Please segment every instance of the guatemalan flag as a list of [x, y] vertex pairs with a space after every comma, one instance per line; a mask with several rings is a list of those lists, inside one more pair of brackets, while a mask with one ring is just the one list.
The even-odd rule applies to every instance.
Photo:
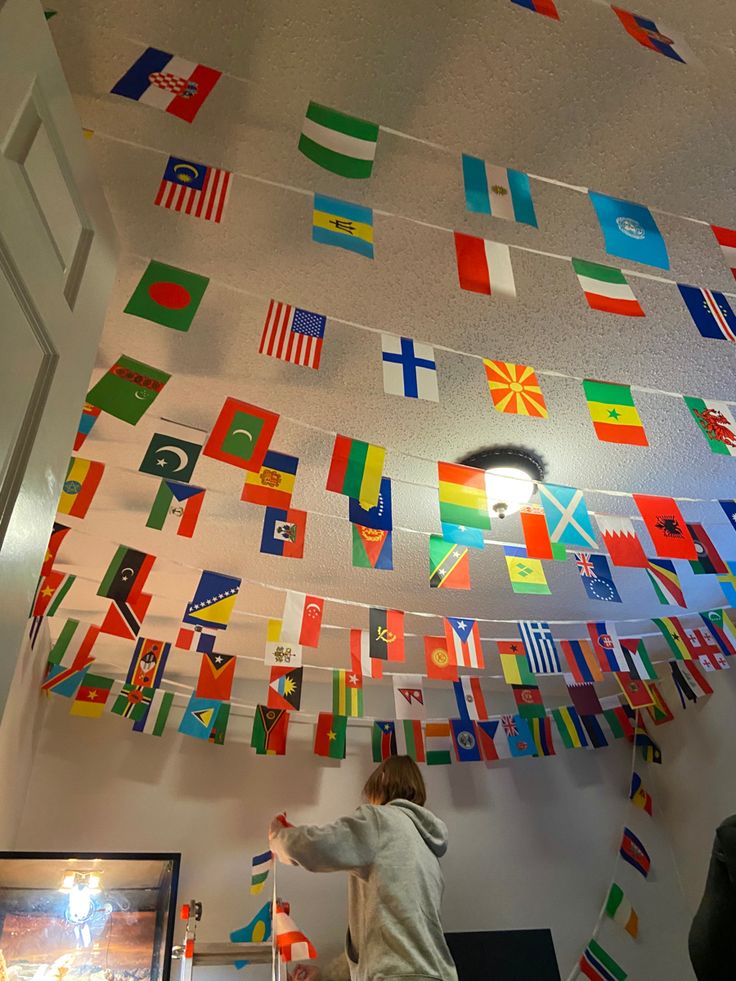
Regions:
[[192, 122], [203, 103], [221, 76], [221, 72], [203, 65], [194, 63], [174, 55], [149, 47], [116, 84], [110, 92], [135, 101], [139, 101], [160, 109], [188, 122]]
[[708, 338], [729, 340], [736, 343], [736, 315], [725, 297], [723, 293], [678, 283], [678, 288], [696, 326], [702, 336]]

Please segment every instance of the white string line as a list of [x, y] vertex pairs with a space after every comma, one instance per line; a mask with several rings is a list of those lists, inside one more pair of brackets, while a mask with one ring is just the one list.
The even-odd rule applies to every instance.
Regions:
[[[622, 821], [619, 842], [613, 864], [613, 869], [601, 908], [589, 939], [581, 950], [580, 956], [587, 947], [590, 939], [596, 939], [606, 915], [607, 902], [612, 887], [615, 882], [620, 860], [620, 843], [623, 838], [623, 832], [626, 825], [626, 811], [632, 806], [630, 797], [633, 775], [636, 769], [636, 755], [637, 747], [635, 734], [632, 743], [631, 767], [629, 777], [629, 784], [626, 790], [627, 805], [624, 811], [624, 820]], [[579, 958], [565, 981], [575, 981], [579, 976]], [[633, 727], [635, 731], [641, 716], [640, 710], [635, 710], [635, 722]]]
[[[294, 591], [286, 587], [263, 581], [237, 576], [242, 584], [250, 585], [283, 593]], [[376, 608], [374, 604], [330, 596], [321, 596], [324, 601], [346, 606], [370, 609]], [[100, 541], [104, 541], [120, 547], [122, 542], [74, 527], [74, 532]], [[518, 624], [521, 620], [476, 617], [465, 618], [480, 623]], [[436, 619], [444, 619], [443, 615], [425, 611], [403, 610], [405, 615]], [[163, 562], [202, 573], [203, 569], [199, 566], [164, 557]], [[563, 619], [565, 620], [545, 620], [551, 625], [581, 625], [595, 621], [587, 620]], [[637, 617], [607, 621], [618, 624], [642, 622], [653, 619], [650, 617]], [[99, 584], [100, 579], [70, 572], [75, 578]], [[253, 616], [266, 619], [278, 619], [278, 617], [268, 617], [262, 614], [242, 613], [234, 610], [232, 614]], [[157, 598], [179, 601], [180, 597], [175, 597], [157, 593]], [[694, 616], [700, 614], [685, 610], [682, 616]], [[351, 629], [353, 628], [331, 625], [335, 629]], [[658, 636], [654, 633], [647, 636]]]
[[[464, 151], [407, 133], [382, 124], [378, 124], [380, 130], [389, 135], [412, 142], [417, 143], [450, 155], [460, 158]], [[587, 194], [590, 188], [567, 182], [557, 178], [553, 178], [535, 174], [527, 173], [528, 178], [536, 181], [553, 185], [582, 194]], [[250, 79], [218, 68], [222, 76], [243, 84], [253, 86], [259, 89], [269, 89], [269, 83], [261, 80]], [[659, 208], [648, 206], [651, 212], [710, 227], [710, 222], [687, 215], [672, 212]], [[149, 47], [148, 43], [138, 39], [107, 28], [110, 33], [114, 34], [131, 43], [143, 48]], [[604, 0], [590, 0], [590, 2], [610, 8], [612, 5]], [[719, 48], [718, 50], [731, 52], [729, 48]], [[688, 68], [693, 69], [692, 63]]]
[[[241, 171], [232, 170], [231, 175], [242, 179], [313, 198], [315, 191]], [[456, 229], [423, 220], [399, 213], [376, 208], [372, 208], [372, 214], [394, 219], [453, 235]], [[170, 156], [167, 152], [146, 144], [116, 136], [102, 131], [92, 130], [93, 136], [119, 143], [144, 151], [150, 151], [162, 156]], [[527, 253], [555, 259], [569, 264], [572, 260], [572, 256], [510, 243], [504, 243], [507, 248]], [[673, 286], [678, 286], [677, 280], [624, 267], [617, 267], [626, 276], [653, 281]], [[732, 298], [736, 298], [736, 293], [725, 291], [718, 291]]]

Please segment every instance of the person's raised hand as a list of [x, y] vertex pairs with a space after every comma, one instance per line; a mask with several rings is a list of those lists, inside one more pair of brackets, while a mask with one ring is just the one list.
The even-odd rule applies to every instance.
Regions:
[[288, 981], [320, 981], [320, 973], [318, 968], [313, 965], [298, 965], [292, 973], [288, 974]]
[[272, 818], [269, 828], [269, 840], [272, 838], [283, 828], [292, 826], [286, 819], [286, 812], [281, 813]]

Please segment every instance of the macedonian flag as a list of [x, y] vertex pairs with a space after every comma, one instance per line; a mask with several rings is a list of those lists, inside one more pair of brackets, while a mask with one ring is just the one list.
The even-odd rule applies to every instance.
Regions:
[[545, 401], [534, 369], [529, 366], [484, 359], [484, 363], [490, 392], [495, 409], [500, 412], [546, 418], [548, 413]]

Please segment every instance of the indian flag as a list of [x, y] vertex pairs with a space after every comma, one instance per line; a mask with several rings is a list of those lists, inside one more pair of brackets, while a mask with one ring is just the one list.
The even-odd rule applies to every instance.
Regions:
[[645, 316], [644, 312], [635, 296], [622, 272], [616, 268], [579, 259], [573, 257], [572, 264], [590, 307], [600, 311], [631, 316]]
[[709, 444], [712, 452], [719, 455], [729, 455], [736, 456], [736, 423], [729, 407], [725, 402], [704, 399], [685, 396], [684, 401]]
[[646, 434], [632, 397], [630, 387], [626, 385], [588, 380], [583, 380], [584, 392], [597, 437], [600, 441], [631, 445], [649, 446]]
[[635, 939], [638, 934], [638, 916], [620, 886], [615, 883], [611, 886], [606, 905], [606, 914], [628, 932]]
[[348, 178], [367, 178], [371, 176], [379, 130], [378, 125], [313, 102], [309, 103], [298, 146], [303, 154], [323, 168]]

